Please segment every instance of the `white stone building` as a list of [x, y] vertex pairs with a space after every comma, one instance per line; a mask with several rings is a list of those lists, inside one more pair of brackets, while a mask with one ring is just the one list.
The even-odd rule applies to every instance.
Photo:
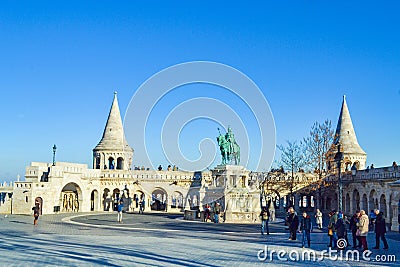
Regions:
[[[224, 211], [224, 220], [231, 222], [256, 222], [262, 205], [260, 187], [264, 181], [270, 198], [276, 206], [277, 212], [283, 214], [285, 205], [288, 201], [289, 193], [287, 189], [288, 176], [271, 173], [250, 172], [241, 166], [219, 166], [208, 172], [192, 172], [176, 171], [168, 169], [164, 171], [144, 170], [131, 170], [133, 159], [133, 150], [126, 141], [116, 94], [115, 94], [102, 138], [93, 151], [93, 165], [91, 169], [85, 164], [57, 162], [55, 164], [34, 162], [26, 168], [25, 181], [5, 186], [0, 186], [0, 213], [31, 214], [33, 206], [38, 205], [43, 214], [69, 212], [114, 211], [118, 199], [123, 199], [125, 211], [137, 211], [141, 200], [145, 202], [145, 211], [156, 210], [167, 212], [186, 212], [187, 218], [194, 218], [197, 210], [207, 203], [220, 203]], [[322, 210], [327, 211], [338, 207], [337, 178], [337, 167], [334, 157], [340, 142], [344, 158], [341, 164], [341, 170], [343, 177], [343, 205], [345, 213], [350, 214], [357, 209], [369, 210], [378, 208], [384, 212], [393, 230], [397, 230], [398, 224], [397, 217], [400, 206], [400, 170], [398, 166], [370, 169], [365, 168], [367, 155], [358, 143], [346, 100], [344, 97], [336, 131], [335, 139], [331, 149], [327, 155], [327, 162], [331, 173], [320, 182], [318, 176], [310, 173], [294, 173], [295, 197], [294, 201], [296, 209], [315, 210], [316, 186], [322, 189]]]

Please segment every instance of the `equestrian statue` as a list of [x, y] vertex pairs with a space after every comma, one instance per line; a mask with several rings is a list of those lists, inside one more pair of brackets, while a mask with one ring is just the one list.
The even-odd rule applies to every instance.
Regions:
[[220, 130], [218, 127], [219, 135], [217, 138], [218, 144], [219, 145], [222, 158], [222, 165], [230, 165], [228, 164], [239, 165], [240, 163], [240, 148], [235, 139], [231, 128], [229, 127], [228, 126], [228, 131], [225, 135], [221, 134]]

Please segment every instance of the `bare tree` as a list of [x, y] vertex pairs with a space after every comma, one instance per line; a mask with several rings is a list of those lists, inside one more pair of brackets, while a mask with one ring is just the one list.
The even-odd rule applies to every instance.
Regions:
[[280, 163], [285, 170], [290, 170], [291, 174], [289, 184], [290, 196], [290, 200], [289, 207], [294, 205], [293, 201], [293, 197], [294, 179], [295, 172], [299, 172], [304, 167], [306, 162], [304, 150], [302, 143], [297, 143], [297, 141], [287, 141], [285, 146], [279, 145], [278, 148], [281, 152], [281, 156]]
[[303, 143], [306, 153], [306, 161], [307, 165], [314, 170], [314, 171], [319, 177], [317, 185], [318, 194], [317, 195], [317, 208], [320, 208], [321, 204], [321, 189], [323, 176], [326, 171], [326, 156], [332, 144], [334, 136], [334, 132], [332, 128], [332, 124], [330, 120], [325, 120], [322, 124], [315, 122], [310, 131], [310, 135], [308, 137], [303, 139]]

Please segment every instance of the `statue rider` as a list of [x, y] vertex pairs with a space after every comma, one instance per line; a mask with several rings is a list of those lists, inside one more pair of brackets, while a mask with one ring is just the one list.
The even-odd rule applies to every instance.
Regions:
[[232, 131], [231, 127], [228, 127], [228, 132], [227, 132], [225, 137], [227, 141], [229, 144], [229, 155], [232, 156], [235, 151], [234, 150], [234, 144], [236, 144], [236, 143], [233, 132]]

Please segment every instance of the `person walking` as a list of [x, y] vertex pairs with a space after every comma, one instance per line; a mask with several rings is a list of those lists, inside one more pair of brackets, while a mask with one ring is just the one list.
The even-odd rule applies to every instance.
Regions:
[[123, 202], [124, 201], [120, 200], [117, 207], [118, 217], [118, 222], [122, 223], [122, 213], [124, 205], [123, 206]]
[[33, 223], [35, 226], [38, 225], [38, 221], [40, 213], [39, 208], [39, 207], [35, 205], [32, 209], [33, 211], [34, 222]]
[[358, 235], [357, 237], [357, 223], [359, 219], [358, 219], [360, 215], [360, 211], [356, 211], [356, 213], [351, 217], [349, 227], [351, 231], [352, 235], [353, 244], [353, 248], [360, 248], [361, 246], [361, 241], [359, 237]]
[[375, 212], [376, 215], [375, 226], [376, 244], [374, 248], [372, 249], [379, 249], [380, 245], [380, 239], [381, 239], [384, 245], [384, 250], [388, 249], [388, 244], [385, 236], [386, 230], [386, 224], [385, 219], [383, 215], [383, 213], [376, 209]]
[[288, 220], [290, 235], [289, 240], [296, 240], [296, 235], [299, 224], [299, 220], [297, 215], [293, 207], [289, 208], [289, 213]]
[[307, 239], [308, 248], [310, 248], [310, 241], [311, 223], [311, 219], [309, 215], [308, 216], [306, 212], [303, 212], [303, 215], [300, 221], [300, 230], [302, 233], [302, 248], [306, 247], [305, 246], [305, 239]]
[[219, 203], [217, 202], [214, 207], [214, 223], [219, 223], [219, 215], [221, 211], [221, 208]]
[[261, 234], [264, 235], [265, 231], [265, 229], [268, 236], [269, 234], [269, 226], [270, 214], [267, 208], [268, 207], [263, 207], [261, 213], [260, 212], [261, 222]]
[[360, 212], [360, 216], [359, 221], [357, 224], [358, 230], [357, 230], [360, 237], [360, 238], [364, 252], [366, 250], [368, 250], [367, 237], [369, 229], [369, 219], [364, 210], [361, 210]]
[[316, 220], [316, 224], [318, 227], [318, 229], [322, 229], [322, 225], [323, 223], [322, 219], [323, 215], [321, 211], [318, 209], [317, 208], [315, 216]]

